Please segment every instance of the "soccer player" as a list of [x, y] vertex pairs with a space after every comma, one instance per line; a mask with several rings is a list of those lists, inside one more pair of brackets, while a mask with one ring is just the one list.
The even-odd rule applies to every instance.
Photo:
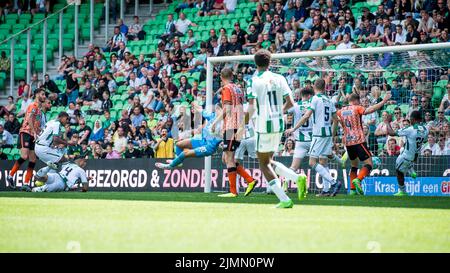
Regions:
[[21, 157], [16, 161], [7, 178], [10, 189], [16, 189], [15, 182], [13, 177], [23, 163], [28, 160], [29, 161], [22, 190], [29, 190], [29, 184], [32, 177], [34, 168], [36, 163], [35, 145], [35, 141], [40, 132], [40, 125], [42, 118], [41, 104], [45, 102], [46, 97], [44, 89], [36, 89], [34, 96], [34, 102], [29, 105], [26, 111], [24, 120], [20, 129], [19, 134], [18, 148], [21, 150]]
[[219, 115], [213, 123], [212, 128], [215, 128], [215, 124], [221, 121], [223, 122], [222, 126], [223, 140], [223, 155], [222, 159], [227, 167], [227, 174], [230, 185], [230, 192], [228, 193], [219, 195], [219, 197], [237, 197], [238, 195], [236, 185], [236, 180], [239, 167], [239, 174], [247, 181], [248, 185], [245, 196], [248, 196], [253, 190], [257, 182], [247, 173], [243, 167], [236, 162], [235, 153], [240, 144], [241, 136], [244, 130], [243, 107], [243, 101], [244, 99], [242, 91], [232, 82], [233, 76], [233, 71], [229, 68], [226, 67], [221, 70], [220, 78], [223, 85], [222, 90], [222, 100], [223, 110], [221, 115]]
[[[310, 148], [312, 137], [312, 125], [313, 121], [311, 117], [308, 121], [296, 130], [292, 128], [285, 131], [286, 136], [288, 136], [294, 132], [295, 134], [295, 147], [293, 159], [290, 168], [295, 172], [299, 169], [302, 161], [308, 154]], [[314, 95], [313, 90], [305, 88], [301, 92], [302, 100], [297, 104], [287, 111], [292, 114], [294, 115], [294, 125], [298, 122], [310, 106], [311, 97]]]
[[[256, 147], [259, 164], [262, 171], [268, 183], [268, 185], [280, 201], [275, 208], [293, 208], [293, 201], [286, 194], [280, 186], [278, 175], [282, 176], [297, 182], [299, 193], [299, 199], [303, 199], [306, 191], [306, 176], [297, 174], [287, 167], [280, 163], [273, 160], [274, 152], [278, 150], [282, 134], [284, 130], [284, 124], [283, 113], [294, 105], [292, 97], [292, 92], [285, 78], [281, 75], [268, 71], [271, 59], [271, 55], [269, 51], [262, 49], [255, 53], [254, 60], [257, 67], [257, 72], [250, 81], [247, 94], [249, 105], [248, 113], [246, 115], [246, 123], [248, 123], [250, 117], [254, 115], [256, 104]], [[283, 99], [286, 99], [286, 103], [283, 103]]]
[[81, 157], [72, 162], [66, 162], [62, 164], [62, 168], [60, 172], [56, 173], [50, 173], [44, 174], [41, 181], [46, 183], [42, 186], [33, 188], [31, 192], [54, 192], [67, 191], [74, 188], [74, 186], [81, 183], [82, 185], [82, 191], [85, 192], [88, 190], [88, 181], [86, 173], [84, 169], [87, 163], [87, 159]]
[[[222, 137], [217, 133], [214, 133], [220, 130], [215, 130], [215, 132], [212, 132], [211, 127], [216, 115], [220, 115], [222, 111], [220, 104], [216, 104], [215, 108], [215, 112], [210, 113], [206, 111], [202, 111], [202, 115], [205, 120], [204, 124], [201, 128], [201, 139], [196, 139], [192, 138], [188, 140], [184, 140], [177, 143], [176, 150], [177, 155], [174, 160], [169, 160], [168, 163], [162, 163], [158, 162], [154, 164], [157, 168], [166, 169], [172, 169], [182, 164], [185, 159], [191, 157], [195, 157], [199, 158], [209, 156], [216, 152], [219, 146], [222, 141]], [[219, 127], [219, 124], [215, 125]]]
[[[370, 114], [382, 108], [391, 97], [390, 92], [388, 92], [381, 102], [370, 107], [366, 108], [360, 105], [360, 96], [355, 93], [351, 93], [349, 100], [350, 105], [344, 107], [337, 112], [338, 119], [343, 129], [343, 141], [346, 147], [346, 150], [351, 162], [350, 181], [351, 181], [350, 188], [351, 188], [350, 195], [360, 194], [364, 194], [363, 190], [361, 186], [361, 181], [368, 175], [369, 175], [373, 167], [372, 156], [369, 150], [366, 142], [362, 124], [362, 116]], [[364, 164], [358, 174], [358, 167], [361, 160]]]
[[[332, 152], [333, 141], [332, 138], [336, 129], [337, 121], [336, 111], [334, 103], [324, 94], [325, 86], [325, 81], [319, 77], [314, 83], [314, 90], [315, 94], [311, 100], [310, 106], [309, 108], [293, 129], [296, 130], [308, 122], [313, 114], [313, 135], [309, 153], [310, 155], [309, 165], [323, 178], [323, 189], [321, 193], [317, 195], [318, 197], [329, 196], [335, 196], [339, 191], [342, 185], [340, 181], [335, 180], [331, 175], [327, 166], [329, 157], [331, 160], [334, 156]], [[330, 192], [330, 186], [334, 189]]]
[[77, 143], [72, 143], [72, 141], [67, 141], [62, 138], [61, 133], [61, 128], [65, 126], [69, 121], [69, 115], [65, 112], [60, 112], [56, 120], [52, 120], [47, 123], [43, 131], [39, 136], [36, 141], [36, 154], [39, 159], [47, 165], [47, 166], [40, 169], [36, 174], [35, 180], [41, 181], [41, 178], [45, 175], [52, 169], [57, 170], [58, 168], [57, 164], [65, 160], [64, 155], [66, 152], [65, 146], [74, 145]]
[[413, 111], [410, 115], [410, 120], [411, 126], [400, 129], [396, 132], [392, 129], [389, 121], [385, 121], [387, 126], [388, 134], [392, 136], [404, 136], [406, 140], [405, 146], [403, 150], [396, 160], [396, 165], [397, 179], [399, 186], [399, 191], [393, 196], [408, 196], [404, 182], [405, 180], [405, 175], [410, 175], [414, 180], [417, 176], [417, 175], [413, 168], [413, 165], [417, 160], [418, 155], [421, 149], [422, 144], [426, 140], [428, 135], [428, 131], [426, 127], [419, 124], [422, 119], [421, 113], [418, 111]]

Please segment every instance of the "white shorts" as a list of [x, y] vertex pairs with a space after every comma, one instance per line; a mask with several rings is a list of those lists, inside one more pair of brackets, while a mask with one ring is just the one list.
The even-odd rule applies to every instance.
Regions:
[[57, 149], [42, 145], [36, 144], [35, 147], [35, 152], [38, 158], [45, 163], [57, 163], [60, 161], [63, 156], [65, 152], [63, 149]]
[[397, 170], [407, 175], [413, 168], [414, 161], [405, 158], [404, 154], [400, 154], [396, 160], [396, 170]]
[[304, 142], [296, 141], [294, 153], [294, 155], [293, 157], [298, 159], [302, 159], [309, 155], [310, 145], [311, 147], [311, 142]]
[[244, 155], [246, 150], [250, 158], [256, 158], [255, 139], [254, 137], [250, 137], [252, 138], [243, 139], [240, 143], [239, 147], [236, 149], [235, 154], [235, 159], [242, 160], [244, 159]]
[[48, 178], [46, 182], [47, 188], [46, 192], [57, 192], [64, 191], [66, 187], [66, 185], [60, 175], [56, 173], [49, 173], [47, 174]]
[[282, 133], [257, 133], [256, 136], [256, 151], [262, 153], [268, 153], [272, 152], [273, 153], [278, 152], [281, 139], [282, 135]]
[[332, 137], [313, 137], [312, 140], [309, 155], [310, 153], [310, 157], [317, 158], [326, 158], [330, 155], [332, 154], [332, 148], [333, 144]]

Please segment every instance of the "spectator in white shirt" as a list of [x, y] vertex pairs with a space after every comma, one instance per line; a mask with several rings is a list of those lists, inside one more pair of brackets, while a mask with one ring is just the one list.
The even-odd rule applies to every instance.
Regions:
[[[350, 34], [344, 34], [342, 42], [336, 47], [336, 50], [344, 50], [351, 49], [353, 44], [350, 40]], [[342, 61], [350, 61], [352, 57], [351, 55], [342, 55], [334, 57], [334, 59]]]
[[130, 27], [128, 33], [128, 37], [127, 35], [128, 40], [142, 40], [145, 38], [145, 34], [147, 34], [143, 31], [142, 26], [139, 22], [139, 18], [138, 16], [134, 16], [134, 22]]
[[175, 24], [177, 32], [175, 35], [180, 36], [184, 36], [184, 35], [187, 31], [190, 25], [191, 26], [196, 26], [198, 25], [188, 20], [183, 12], [181, 12], [178, 19]]
[[429, 134], [428, 136], [428, 140], [426, 144], [424, 145], [423, 146], [421, 150], [421, 155], [424, 155], [426, 149], [427, 151], [427, 149], [431, 150], [432, 154], [432, 155], [436, 155], [438, 147], [438, 144], [436, 144], [436, 139], [434, 135], [433, 134]]
[[433, 17], [432, 19], [426, 10], [421, 10], [421, 12], [420, 13], [422, 18], [421, 19], [417, 30], [420, 34], [420, 32], [431, 33], [433, 28], [434, 22]]
[[406, 34], [408, 34], [404, 31], [402, 26], [401, 25], [397, 25], [396, 28], [396, 33], [394, 34], [395, 38], [394, 39], [394, 43], [395, 45], [404, 44], [406, 41]]

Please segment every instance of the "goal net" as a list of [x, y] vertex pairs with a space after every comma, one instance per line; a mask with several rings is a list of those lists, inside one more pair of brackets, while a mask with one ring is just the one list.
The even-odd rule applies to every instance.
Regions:
[[[425, 124], [429, 129], [436, 144], [443, 140], [449, 142], [447, 130], [448, 116], [442, 121], [438, 109], [443, 97], [447, 93], [450, 58], [450, 43], [434, 44], [381, 47], [374, 45], [353, 45], [351, 49], [342, 50], [336, 49], [319, 51], [272, 54], [271, 71], [284, 75], [292, 90], [295, 101], [299, 101], [301, 89], [311, 88], [315, 80], [322, 77], [326, 83], [326, 94], [333, 99], [338, 108], [348, 103], [347, 96], [352, 93], [359, 93], [363, 107], [367, 107], [381, 101], [387, 92], [391, 92], [393, 98], [379, 111], [363, 117], [363, 121], [370, 152], [381, 159], [381, 165], [372, 171], [372, 176], [382, 175], [395, 176], [395, 157], [405, 144], [404, 139], [388, 137], [379, 128], [385, 118], [392, 118], [394, 130], [406, 126], [408, 114], [414, 110], [422, 110]], [[256, 70], [252, 55], [208, 57], [207, 84], [207, 94], [206, 103], [210, 110], [220, 99], [220, 78], [218, 74], [223, 67], [231, 67], [235, 74], [234, 81], [245, 93], [248, 82]], [[435, 147], [432, 139], [428, 139], [423, 147], [416, 166], [416, 170], [419, 176], [444, 176], [443, 172], [450, 164], [449, 156]], [[205, 159], [205, 192], [229, 190], [226, 178], [226, 167], [222, 161], [222, 153], [218, 152], [211, 157]], [[279, 161], [290, 167], [295, 142], [292, 135], [283, 137], [275, 155]], [[251, 157], [246, 153], [241, 163], [260, 182], [256, 192], [266, 192], [266, 182], [259, 168], [257, 159]], [[309, 193], [317, 193], [322, 187], [322, 180], [308, 165], [308, 157], [303, 160], [299, 171], [308, 175]], [[331, 162], [330, 169], [333, 176], [344, 182], [346, 191], [349, 186], [349, 161], [343, 169], [335, 162]], [[341, 141], [341, 131], [334, 141], [333, 152], [340, 157], [345, 153], [345, 148]], [[222, 182], [218, 184], [211, 184], [211, 170], [216, 170], [222, 177]], [[295, 124], [292, 115], [284, 115], [285, 128], [290, 128]], [[241, 193], [246, 185], [241, 177], [238, 182]], [[289, 191], [296, 192], [296, 184], [288, 184]], [[437, 162], [441, 164], [438, 168], [431, 168]], [[365, 183], [371, 183], [369, 178]]]

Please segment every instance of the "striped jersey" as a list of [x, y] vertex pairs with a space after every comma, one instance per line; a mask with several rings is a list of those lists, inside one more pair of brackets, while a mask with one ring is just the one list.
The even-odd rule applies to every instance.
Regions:
[[249, 82], [247, 93], [248, 99], [255, 99], [256, 103], [256, 112], [257, 116], [255, 124], [255, 132], [262, 133], [279, 133], [284, 131], [283, 108], [283, 99], [288, 96], [292, 96], [292, 92], [285, 78], [281, 75], [267, 71], [261, 71], [256, 73]]
[[364, 143], [366, 141], [363, 129], [362, 122], [362, 116], [364, 115], [365, 109], [363, 106], [355, 105], [349, 105], [351, 106], [346, 106], [341, 109], [337, 111], [337, 115], [341, 124], [343, 128], [343, 141], [346, 146], [351, 146]]
[[38, 136], [37, 141], [38, 144], [50, 147], [52, 144], [53, 140], [53, 136], [59, 136], [59, 135], [61, 131], [61, 123], [57, 120], [52, 120], [48, 122], [47, 122], [44, 129], [40, 135]]
[[323, 94], [315, 94], [312, 99], [309, 107], [313, 112], [313, 137], [332, 137], [332, 120], [333, 115], [336, 111], [335, 105], [330, 98]]
[[[294, 132], [294, 136], [296, 141], [303, 142], [311, 142], [312, 138], [312, 123], [313, 121], [311, 116], [308, 121], [307, 121], [299, 128]], [[297, 124], [307, 110], [310, 106], [311, 99], [310, 99], [306, 101], [299, 101], [297, 105], [288, 110], [288, 112], [293, 114], [293, 118], [294, 124]]]
[[400, 129], [396, 132], [398, 136], [404, 136], [406, 139], [406, 141], [402, 155], [404, 155], [404, 158], [411, 161], [415, 160], [416, 156], [420, 151], [423, 143], [427, 138], [428, 134], [428, 131], [426, 127], [416, 124], [406, 128]]

